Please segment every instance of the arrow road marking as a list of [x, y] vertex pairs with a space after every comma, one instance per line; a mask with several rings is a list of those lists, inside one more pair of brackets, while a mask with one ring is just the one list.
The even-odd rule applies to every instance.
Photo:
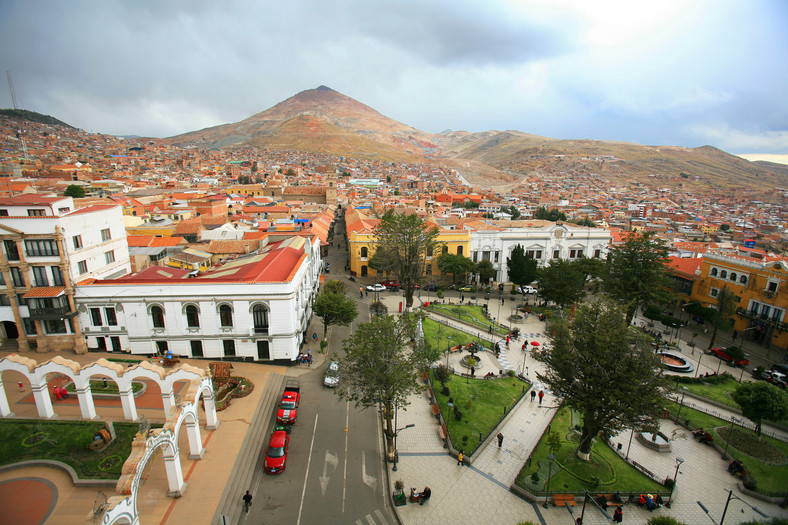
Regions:
[[367, 475], [365, 464], [365, 451], [362, 450], [362, 478], [363, 482], [371, 488], [374, 493], [376, 489], [377, 479], [373, 476]]
[[329, 477], [327, 475], [327, 468], [329, 464], [333, 466], [332, 474], [338, 464], [338, 457], [332, 454], [328, 451], [326, 451], [324, 461], [323, 475], [319, 477], [322, 495], [325, 496], [325, 492], [329, 481]]

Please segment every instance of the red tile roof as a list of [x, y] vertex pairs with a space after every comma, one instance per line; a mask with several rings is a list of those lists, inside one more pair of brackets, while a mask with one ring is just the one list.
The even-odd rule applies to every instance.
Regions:
[[62, 287], [34, 287], [22, 297], [26, 299], [31, 298], [52, 298], [57, 297], [61, 295], [65, 292], [65, 288], [61, 286]]

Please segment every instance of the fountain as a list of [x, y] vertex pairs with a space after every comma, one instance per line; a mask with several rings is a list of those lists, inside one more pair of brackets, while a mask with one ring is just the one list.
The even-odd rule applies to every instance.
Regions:
[[643, 445], [648, 448], [656, 451], [660, 453], [667, 453], [671, 451], [671, 445], [667, 436], [661, 432], [652, 433], [650, 432], [642, 432], [637, 435], [636, 439]]
[[692, 372], [694, 368], [692, 364], [688, 360], [682, 356], [674, 353], [666, 352], [657, 352], [657, 357], [667, 369], [675, 372], [688, 373]]

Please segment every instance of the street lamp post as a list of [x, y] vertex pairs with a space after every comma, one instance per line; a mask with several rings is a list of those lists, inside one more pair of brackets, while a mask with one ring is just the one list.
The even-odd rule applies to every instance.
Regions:
[[695, 377], [697, 378], [699, 373], [702, 357], [704, 354], [703, 350], [701, 349], [699, 352], [699, 358], [696, 370]]
[[676, 421], [677, 423], [680, 419], [680, 415], [683, 405], [683, 403], [686, 392], [689, 389], [686, 387], [682, 387], [683, 390], [682, 395], [679, 406], [679, 409], [676, 417]]
[[548, 454], [547, 458], [549, 461], [549, 466], [547, 483], [546, 490], [546, 498], [543, 507], [548, 508], [550, 482], [551, 478], [551, 474], [552, 464], [554, 460], [554, 454]]
[[723, 453], [722, 460], [726, 461], [730, 458], [727, 456], [727, 452], [731, 438], [732, 433], [734, 424], [737, 420], [736, 417], [731, 416], [731, 425], [729, 431], [728, 438], [727, 436], [726, 446]]
[[397, 429], [398, 409], [398, 404], [395, 400], [395, 417], [394, 448], [394, 463], [392, 471], [396, 472], [397, 470], [398, 457], [397, 440], [398, 435], [400, 431], [407, 428], [411, 428], [415, 426], [415, 424], [409, 424], [404, 427]]
[[740, 501], [751, 508], [755, 512], [761, 516], [765, 518], [769, 518], [769, 516], [744, 500], [732, 494], [732, 490], [729, 489], [728, 492], [729, 492], [720, 522], [717, 524], [714, 520], [709, 514], [709, 511], [702, 502], [698, 500], [696, 502], [702, 509], [707, 515], [715, 525], [723, 525], [724, 521], [727, 511], [731, 499], [735, 499]]
[[631, 432], [629, 441], [626, 455], [625, 460], [628, 460], [628, 456], [630, 451], [632, 440], [634, 432], [634, 428], [630, 430], [632, 431]]
[[671, 486], [670, 501], [666, 505], [669, 509], [673, 500], [673, 493], [674, 495], [677, 480], [677, 476], [679, 472], [679, 468], [682, 463], [683, 465], [684, 459], [676, 456], [676, 469], [674, 475], [672, 487]]

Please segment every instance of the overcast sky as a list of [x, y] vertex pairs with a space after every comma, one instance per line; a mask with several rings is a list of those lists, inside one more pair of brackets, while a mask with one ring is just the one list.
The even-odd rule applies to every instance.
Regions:
[[[87, 131], [164, 137], [242, 119], [266, 109], [300, 91], [326, 85], [410, 126], [433, 133], [447, 129], [476, 131], [513, 129], [554, 138], [602, 139], [694, 147], [709, 144], [737, 154], [754, 153], [788, 154], [788, 0], [639, 1], [563, 0], [357, 0], [236, 1], [232, 0], [70, 0], [66, 1], [0, 0], [0, 65], [11, 72], [18, 106], [53, 116]], [[1, 90], [0, 107], [12, 107], [9, 91]]]

